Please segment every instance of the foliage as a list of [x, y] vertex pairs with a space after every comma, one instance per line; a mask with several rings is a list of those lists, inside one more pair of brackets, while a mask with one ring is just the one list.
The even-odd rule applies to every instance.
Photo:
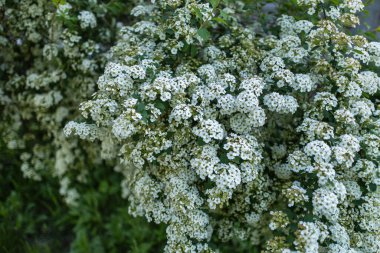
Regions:
[[[92, 94], [99, 71], [102, 67], [107, 56], [106, 52], [116, 38], [118, 22], [129, 22], [130, 16], [124, 14], [130, 9], [130, 5], [117, 1], [0, 1], [0, 59], [0, 107], [2, 118], [0, 126], [2, 138], [0, 148], [1, 152], [0, 233], [0, 252], [121, 252], [153, 252], [162, 245], [161, 229], [146, 224], [127, 215], [125, 209], [127, 205], [120, 197], [120, 179], [115, 175], [111, 177], [106, 176], [111, 167], [98, 160], [93, 162], [95, 155], [90, 154], [96, 151], [75, 141], [71, 142], [66, 141], [62, 134], [62, 129], [66, 121], [77, 118], [76, 107], [80, 100]], [[88, 29], [85, 18], [77, 18], [84, 11], [92, 10], [96, 18], [96, 28]], [[79, 188], [81, 192], [81, 199], [77, 198]], [[88, 173], [85, 180], [79, 176]], [[75, 189], [68, 185], [75, 183]], [[157, 233], [148, 233], [154, 229]]]
[[[116, 185], [107, 187], [103, 185], [110, 185], [118, 179], [105, 177], [107, 171], [99, 170], [85, 190], [77, 207], [68, 207], [61, 199], [58, 191], [59, 185], [54, 180], [45, 181], [43, 187], [37, 184], [30, 184], [29, 180], [22, 177], [20, 170], [14, 169], [5, 174], [5, 169], [16, 165], [1, 161], [8, 166], [0, 170], [6, 175], [0, 179], [2, 189], [0, 197], [0, 251], [13, 253], [62, 252], [82, 253], [91, 252], [133, 252], [137, 253], [148, 252], [154, 252], [161, 247], [164, 241], [163, 234], [163, 229], [157, 226], [148, 225], [140, 219], [133, 219], [128, 215], [125, 202], [120, 198], [120, 187]], [[4, 154], [8, 159], [12, 158], [12, 154]]]
[[380, 250], [379, 200], [380, 122], [379, 94], [380, 90], [380, 45], [371, 34], [352, 35], [352, 30], [360, 22], [357, 16], [365, 6], [360, 0], [310, 0], [274, 1], [185, 0], [118, 1], [2, 1], [1, 6], [0, 44], [5, 48], [0, 53], [0, 102], [3, 119], [0, 125], [2, 136], [2, 169], [10, 171], [1, 180], [6, 190], [1, 193], [0, 212], [3, 222], [0, 228], [8, 252], [24, 251], [101, 252], [282, 252], [374, 253]]

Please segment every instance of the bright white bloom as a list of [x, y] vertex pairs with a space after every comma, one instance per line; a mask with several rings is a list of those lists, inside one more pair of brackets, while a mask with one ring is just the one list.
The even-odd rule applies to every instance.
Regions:
[[290, 84], [290, 85], [293, 89], [298, 90], [301, 92], [310, 92], [314, 87], [314, 82], [310, 76], [309, 75], [301, 74], [296, 74], [295, 77], [294, 83]]
[[278, 93], [274, 92], [272, 93], [264, 96], [264, 103], [268, 108], [271, 112], [272, 111], [284, 114], [288, 113], [292, 114], [295, 113], [299, 105], [298, 105], [297, 101], [294, 97], [285, 95], [281, 95]]
[[212, 141], [213, 139], [216, 140], [222, 140], [224, 137], [224, 129], [223, 129], [221, 124], [214, 120], [205, 120], [201, 121], [200, 126], [198, 127], [193, 128], [193, 133], [197, 136], [201, 138], [204, 142], [208, 143]]
[[88, 11], [81, 11], [79, 15], [78, 14], [78, 18], [80, 22], [80, 24], [82, 29], [89, 28], [95, 28], [97, 24], [96, 18], [94, 14], [92, 12]]
[[330, 160], [331, 154], [331, 149], [325, 142], [316, 140], [309, 143], [305, 146], [304, 151], [308, 156], [314, 158], [315, 161], [320, 162], [327, 162]]
[[323, 188], [318, 188], [313, 194], [313, 210], [314, 214], [323, 216], [327, 219], [332, 222], [334, 222], [338, 219], [339, 215], [339, 209], [337, 206], [339, 202], [338, 201], [338, 197], [332, 192]]

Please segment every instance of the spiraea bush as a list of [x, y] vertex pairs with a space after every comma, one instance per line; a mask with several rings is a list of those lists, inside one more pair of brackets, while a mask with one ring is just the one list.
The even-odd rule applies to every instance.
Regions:
[[[153, 0], [130, 2], [130, 7], [113, 1], [105, 3], [75, 1], [26, 3], [16, 1], [5, 4], [2, 42], [7, 50], [3, 51], [1, 99], [4, 116], [3, 132], [5, 147], [20, 156], [20, 169], [35, 187], [43, 188], [42, 179], [59, 181], [59, 192], [71, 210], [81, 210], [89, 195], [96, 204], [111, 194], [115, 200], [104, 207], [113, 208], [164, 226], [166, 230], [165, 252], [194, 252], [339, 253], [375, 253], [380, 251], [380, 113], [379, 102], [380, 80], [380, 43], [350, 32], [359, 22], [358, 15], [365, 6], [360, 0], [321, 0], [273, 1], [249, 1]], [[88, 205], [88, 219], [103, 223], [90, 213], [94, 205]], [[119, 252], [113, 245], [121, 245], [117, 239], [106, 251]], [[145, 238], [149, 246], [157, 245], [147, 234]], [[120, 231], [119, 238], [130, 238], [134, 236]], [[92, 233], [96, 239], [99, 235], [101, 229]], [[99, 193], [91, 189], [96, 184]], [[78, 230], [84, 223], [77, 223]], [[267, 13], [268, 6], [274, 9]]]
[[152, 227], [129, 217], [125, 208], [125, 202], [121, 198], [118, 174], [110, 176], [107, 172], [113, 168], [97, 158], [97, 147], [86, 145], [74, 139], [66, 139], [61, 131], [67, 122], [78, 118], [77, 105], [96, 91], [96, 82], [107, 60], [107, 52], [115, 41], [119, 27], [131, 21], [133, 17], [128, 14], [134, 2], [111, 1], [24, 1], [8, 0], [0, 2], [0, 136], [0, 171], [1, 175], [0, 210], [0, 252], [14, 253], [37, 252], [147, 252], [159, 248], [162, 243], [161, 229], [155, 226], [156, 233], [147, 233]]
[[18, 152], [18, 159], [22, 161], [21, 169], [25, 176], [34, 180], [41, 181], [44, 175], [53, 175], [59, 178], [62, 193], [69, 204], [74, 204], [78, 197], [77, 191], [69, 185], [72, 180], [81, 181], [86, 181], [86, 173], [94, 166], [100, 163], [95, 154], [97, 148], [79, 144], [77, 140], [67, 140], [62, 133], [62, 128], [68, 120], [72, 120], [78, 117], [75, 108], [78, 103], [95, 92], [95, 83], [104, 64], [107, 60], [107, 50], [111, 46], [121, 22], [128, 22], [129, 18], [120, 16], [131, 7], [117, 2], [110, 4], [94, 1], [83, 2], [79, 1], [68, 2], [62, 1], [41, 1], [7, 1], [2, 8], [1, 41], [2, 46], [1, 55], [3, 60], [1, 64], [1, 85], [0, 89], [3, 112], [1, 131], [5, 145], [9, 148]]

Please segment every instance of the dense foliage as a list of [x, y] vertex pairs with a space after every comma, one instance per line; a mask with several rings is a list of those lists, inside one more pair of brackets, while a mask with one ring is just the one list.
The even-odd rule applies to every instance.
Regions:
[[[1, 193], [0, 217], [5, 221], [0, 230], [10, 238], [3, 240], [5, 245], [18, 236], [6, 232], [20, 233], [25, 242], [59, 248], [63, 252], [156, 252], [233, 252], [315, 253], [322, 252], [375, 253], [380, 251], [380, 106], [380, 43], [350, 32], [359, 24], [358, 15], [365, 5], [359, 0], [235, 1], [199, 0], [115, 1], [0, 1], [2, 23], [0, 27], [1, 60], [0, 86], [2, 157], [1, 169], [6, 176], [2, 180], [7, 190]], [[45, 233], [60, 240], [42, 243]], [[151, 225], [128, 215], [144, 217]], [[31, 246], [18, 244], [20, 253]], [[11, 253], [12, 242], [4, 250]], [[22, 213], [14, 219], [16, 210]]]
[[[74, 139], [69, 140], [64, 137], [62, 130], [67, 121], [78, 118], [77, 107], [80, 101], [90, 96], [97, 89], [95, 84], [107, 58], [107, 52], [116, 39], [118, 26], [131, 21], [130, 11], [133, 1], [126, 4], [119, 1], [51, 1], [47, 0], [31, 1], [0, 1], [0, 103], [1, 116], [0, 131], [0, 174], [0, 252], [81, 252], [151, 252], [158, 248], [162, 248], [163, 237], [161, 228], [150, 226], [140, 220], [131, 219], [127, 212], [126, 203], [121, 197], [118, 174], [109, 175], [110, 166], [97, 158], [97, 148], [87, 146]], [[155, 233], [149, 232], [154, 228]]]

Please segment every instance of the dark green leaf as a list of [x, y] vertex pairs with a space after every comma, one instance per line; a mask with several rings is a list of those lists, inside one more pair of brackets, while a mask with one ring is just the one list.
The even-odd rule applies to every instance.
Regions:
[[210, 38], [210, 34], [209, 31], [205, 28], [200, 28], [197, 33], [198, 33], [198, 35], [203, 39], [201, 40], [206, 41]]
[[169, 107], [169, 103], [167, 102], [156, 101], [154, 104], [156, 108], [157, 108], [162, 112], [163, 112]]
[[64, 3], [67, 1], [63, 0], [52, 0], [53, 4], [57, 7], [60, 5], [66, 4]]
[[191, 57], [195, 57], [198, 53], [198, 48], [196, 46], [192, 45], [191, 46], [190, 52], [191, 56]]
[[140, 103], [137, 104], [136, 109], [138, 112], [141, 112], [145, 110], [145, 104], [140, 102]]
[[220, 17], [225, 20], [228, 20], [230, 18], [229, 14], [222, 10], [220, 13]]
[[228, 25], [228, 23], [226, 22], [227, 21], [220, 17], [216, 17], [211, 20], [213, 20], [224, 25]]
[[217, 8], [220, 3], [220, 0], [209, 0], [209, 1], [214, 9]]

